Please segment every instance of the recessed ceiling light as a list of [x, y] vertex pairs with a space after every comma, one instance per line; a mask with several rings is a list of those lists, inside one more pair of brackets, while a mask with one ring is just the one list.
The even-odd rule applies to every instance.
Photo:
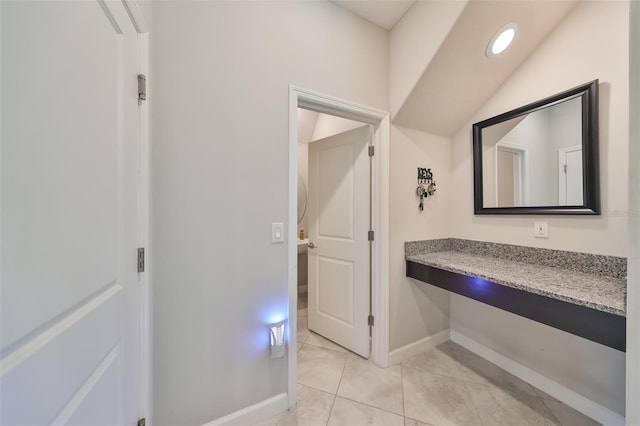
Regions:
[[510, 23], [501, 28], [494, 36], [489, 43], [487, 47], [486, 53], [488, 57], [493, 57], [499, 54], [505, 50], [511, 43], [515, 37], [517, 26], [515, 23]]

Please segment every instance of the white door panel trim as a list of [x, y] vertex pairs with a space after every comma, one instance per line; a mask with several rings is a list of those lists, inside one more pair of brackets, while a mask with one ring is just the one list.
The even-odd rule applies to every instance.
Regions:
[[0, 378], [3, 377], [29, 358], [29, 357], [38, 352], [50, 342], [54, 340], [108, 301], [122, 290], [122, 286], [114, 282], [109, 287], [80, 307], [64, 317], [33, 338], [27, 343], [22, 344], [18, 349], [4, 357], [0, 361]]
[[137, 0], [121, 0], [137, 33], [141, 34], [144, 33], [148, 33], [148, 28], [143, 16], [141, 12]]
[[123, 32], [117, 22], [118, 21], [107, 4], [108, 3], [104, 0], [96, 0], [99, 5], [104, 12], [107, 18], [111, 24], [117, 34], [123, 34]]
[[76, 412], [83, 402], [94, 388], [110, 367], [117, 361], [122, 343], [120, 340], [117, 345], [111, 350], [71, 399], [56, 418], [50, 423], [53, 425], [62, 425], [67, 424], [72, 415]]

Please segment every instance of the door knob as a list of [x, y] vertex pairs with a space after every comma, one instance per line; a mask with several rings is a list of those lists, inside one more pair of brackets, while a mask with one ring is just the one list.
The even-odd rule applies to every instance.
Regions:
[[315, 244], [312, 242], [310, 242], [307, 244], [308, 248], [312, 249], [316, 248]]

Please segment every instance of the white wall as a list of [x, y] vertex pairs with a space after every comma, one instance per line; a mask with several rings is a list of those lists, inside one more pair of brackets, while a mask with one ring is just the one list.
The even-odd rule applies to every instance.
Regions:
[[269, 359], [267, 322], [279, 319], [287, 310], [287, 246], [270, 242], [271, 222], [286, 222], [288, 209], [288, 85], [292, 84], [381, 109], [388, 109], [388, 32], [329, 2], [214, 2], [168, 1], [153, 2], [153, 31], [152, 40], [154, 105], [152, 119], [154, 294], [154, 416], [156, 424], [202, 424], [287, 391], [287, 358]]
[[550, 379], [623, 416], [625, 405], [625, 353], [607, 347], [508, 312], [458, 295], [451, 294], [450, 328]]
[[[452, 236], [471, 239], [622, 256], [627, 256], [628, 230], [628, 55], [629, 3], [624, 1], [583, 1], [476, 114], [453, 139], [452, 154], [452, 184], [457, 190], [451, 205]], [[602, 215], [593, 217], [474, 216], [471, 141], [471, 124], [589, 81], [600, 78], [600, 147]], [[528, 320], [513, 321], [510, 314], [451, 295], [451, 327], [467, 336], [618, 413], [624, 414], [624, 356], [619, 352], [582, 339], [557, 337], [557, 331]], [[549, 222], [549, 239], [533, 238], [533, 221], [542, 219]], [[569, 357], [581, 361], [568, 363]], [[603, 370], [609, 373], [605, 376], [600, 375]]]
[[[433, 335], [448, 328], [449, 302], [449, 292], [410, 278], [405, 277], [404, 242], [409, 241], [449, 237], [450, 232], [448, 203], [454, 195], [450, 177], [450, 143], [448, 139], [418, 131], [397, 126], [391, 126], [390, 143], [390, 295], [390, 351]], [[424, 211], [419, 211], [418, 206], [419, 199], [416, 195], [418, 167], [431, 168], [436, 182], [436, 195], [424, 199]]]
[[390, 32], [390, 105], [392, 118], [398, 112], [436, 53], [465, 7], [468, 0], [461, 0], [457, 1], [417, 1], [403, 16]]
[[363, 123], [326, 114], [319, 114], [316, 123], [312, 137], [309, 142], [318, 140], [351, 130], [364, 125]]

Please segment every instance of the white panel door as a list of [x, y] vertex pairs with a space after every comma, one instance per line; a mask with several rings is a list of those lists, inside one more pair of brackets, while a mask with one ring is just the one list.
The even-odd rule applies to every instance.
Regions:
[[308, 323], [309, 329], [366, 358], [369, 354], [369, 334], [368, 325], [369, 303], [369, 251], [368, 232], [370, 224], [370, 160], [368, 154], [369, 128], [366, 126], [310, 143], [309, 150], [309, 240], [315, 247], [308, 249]]
[[138, 275], [136, 265], [138, 214], [139, 111], [137, 98], [138, 36], [121, 1], [86, 1], [0, 1], [1, 37], [1, 262], [0, 285], [1, 307], [0, 424], [7, 425], [31, 424], [134, 425], [138, 418], [140, 333]]
[[583, 179], [582, 156], [582, 146], [573, 146], [575, 147], [561, 148], [559, 151], [559, 205], [583, 205]]

